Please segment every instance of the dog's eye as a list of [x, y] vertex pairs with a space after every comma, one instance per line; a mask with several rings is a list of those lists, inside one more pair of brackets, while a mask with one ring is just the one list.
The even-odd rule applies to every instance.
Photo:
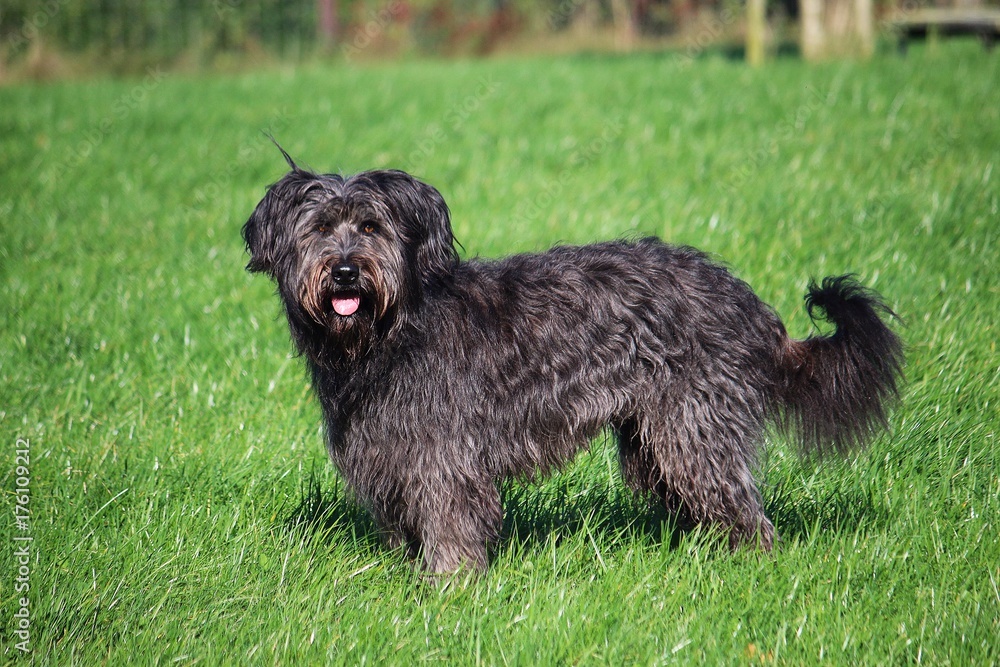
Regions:
[[365, 234], [374, 234], [377, 230], [377, 224], [372, 221], [366, 221], [361, 224], [361, 231]]
[[325, 224], [321, 224], [316, 227], [316, 231], [321, 234], [325, 234], [329, 232], [330, 228], [329, 225]]

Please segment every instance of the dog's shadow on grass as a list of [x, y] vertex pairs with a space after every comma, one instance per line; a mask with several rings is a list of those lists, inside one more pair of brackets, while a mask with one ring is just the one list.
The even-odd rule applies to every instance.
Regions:
[[[503, 528], [497, 549], [502, 550], [513, 543], [528, 549], [538, 548], [553, 538], [557, 540], [586, 531], [600, 544], [611, 544], [627, 535], [641, 535], [656, 543], [667, 541], [675, 547], [683, 533], [674, 525], [673, 517], [662, 508], [651, 504], [621, 488], [612, 490], [576, 489], [557, 483], [528, 485], [512, 482], [504, 484], [501, 490], [504, 510]], [[379, 529], [371, 517], [339, 478], [331, 485], [325, 486], [314, 473], [304, 480], [298, 499], [284, 514], [283, 523], [289, 532], [320, 541], [350, 541], [365, 550], [385, 549]]]
[[297, 503], [288, 510], [283, 521], [289, 532], [301, 535], [303, 539], [316, 539], [321, 542], [350, 541], [365, 550], [375, 550], [381, 545], [378, 528], [368, 512], [360, 505], [338, 477], [331, 486], [325, 488], [314, 472], [304, 481]]
[[[534, 551], [553, 541], [557, 544], [567, 537], [586, 533], [598, 545], [613, 548], [615, 544], [638, 543], [676, 549], [690, 529], [659, 504], [632, 493], [622, 486], [579, 487], [550, 480], [544, 484], [505, 483], [501, 489], [504, 511], [503, 529], [497, 552], [516, 546], [525, 551]], [[811, 491], [793, 480], [777, 484], [763, 484], [765, 512], [774, 524], [782, 545], [808, 541], [818, 533], [853, 533], [859, 529], [882, 525], [892, 520], [888, 509], [872, 489], [834, 487]], [[332, 486], [325, 488], [314, 474], [304, 482], [298, 501], [287, 513], [284, 522], [288, 530], [321, 542], [348, 541], [367, 551], [377, 552], [384, 549], [379, 528], [338, 477]]]
[[892, 519], [890, 508], [876, 490], [866, 485], [846, 487], [835, 485], [818, 489], [809, 488], [794, 480], [763, 487], [765, 512], [774, 524], [782, 543], [807, 542], [821, 534], [846, 535], [887, 525]]
[[[666, 510], [658, 500], [632, 494], [622, 486], [573, 492], [565, 487], [508, 485], [505, 495], [504, 542], [515, 542], [529, 548], [561, 537], [589, 531], [597, 543], [609, 545], [639, 542], [645, 544], [660, 545], [676, 551], [689, 533], [700, 531], [683, 517]], [[765, 514], [773, 523], [778, 536], [777, 549], [796, 543], [806, 543], [821, 535], [852, 535], [859, 530], [876, 529], [891, 522], [891, 512], [876, 490], [867, 486], [833, 485], [807, 489], [801, 479], [761, 485]], [[728, 538], [710, 533], [702, 533], [706, 544], [727, 548]]]
[[660, 505], [632, 493], [623, 487], [575, 489], [563, 484], [530, 485], [509, 482], [502, 490], [505, 513], [500, 549], [510, 542], [530, 551], [553, 540], [557, 543], [567, 536], [588, 533], [595, 544], [606, 545], [637, 541], [656, 544], [666, 543], [672, 548], [676, 548], [685, 532], [678, 524], [677, 518]]

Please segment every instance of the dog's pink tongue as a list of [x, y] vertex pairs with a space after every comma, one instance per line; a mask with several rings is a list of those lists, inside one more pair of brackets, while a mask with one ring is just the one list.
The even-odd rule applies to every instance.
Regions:
[[335, 297], [332, 300], [332, 305], [334, 310], [338, 315], [347, 317], [353, 315], [358, 309], [360, 305], [360, 297], [339, 298]]

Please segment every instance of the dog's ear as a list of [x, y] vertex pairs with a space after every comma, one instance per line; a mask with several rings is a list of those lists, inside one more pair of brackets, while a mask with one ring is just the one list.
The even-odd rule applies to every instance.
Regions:
[[450, 212], [444, 198], [437, 189], [420, 181], [416, 181], [422, 191], [420, 198], [424, 204], [420, 213], [425, 233], [417, 248], [416, 261], [419, 274], [425, 278], [438, 277], [451, 273], [458, 260], [454, 237], [450, 222]]
[[269, 191], [265, 197], [260, 201], [242, 229], [242, 235], [247, 251], [250, 256], [246, 269], [251, 272], [265, 272], [273, 275], [274, 265], [278, 242], [277, 236], [278, 232], [276, 228], [278, 223], [276, 219], [273, 192]]
[[405, 241], [414, 249], [415, 270], [424, 283], [431, 282], [452, 272], [458, 260], [458, 254], [455, 248], [455, 241], [450, 222], [450, 213], [444, 198], [437, 189], [402, 171], [389, 170], [370, 174], [381, 190], [389, 196], [394, 215], [400, 220]]
[[308, 188], [308, 183], [316, 179], [315, 175], [293, 166], [293, 170], [276, 183], [270, 186], [266, 195], [258, 204], [241, 230], [250, 258], [246, 268], [252, 272], [264, 272], [274, 277], [276, 265], [286, 244], [290, 229], [298, 217], [299, 209], [303, 202], [303, 194]]

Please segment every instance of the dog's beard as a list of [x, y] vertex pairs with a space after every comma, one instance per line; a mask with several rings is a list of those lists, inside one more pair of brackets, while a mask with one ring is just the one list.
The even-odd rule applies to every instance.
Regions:
[[387, 329], [394, 307], [394, 300], [385, 278], [378, 270], [368, 266], [362, 266], [356, 283], [348, 287], [340, 287], [331, 277], [331, 263], [319, 263], [300, 285], [298, 297], [303, 311], [315, 328], [321, 331], [328, 344], [350, 358], [355, 358], [370, 350], [380, 330]]

